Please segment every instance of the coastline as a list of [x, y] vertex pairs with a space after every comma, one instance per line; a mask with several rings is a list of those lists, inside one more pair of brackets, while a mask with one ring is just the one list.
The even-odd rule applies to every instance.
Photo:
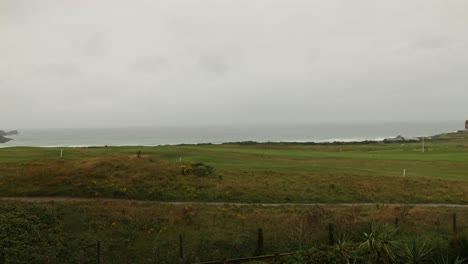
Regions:
[[0, 136], [0, 144], [2, 144], [6, 143], [10, 141], [12, 141], [12, 139], [11, 138], [7, 138], [1, 135]]
[[[384, 138], [366, 139], [353, 139], [341, 139], [319, 140], [312, 141], [306, 140], [292, 140], [270, 141], [252, 141], [248, 140], [242, 141], [213, 142], [206, 142], [184, 143], [172, 143], [150, 144], [138, 144], [136, 143], [108, 145], [87, 144], [55, 145], [16, 145], [0, 144], [0, 148], [15, 148], [19, 147], [30, 148], [88, 148], [111, 147], [148, 147], [169, 146], [212, 145], [234, 145], [279, 144], [286, 144], [309, 145], [335, 145], [358, 144], [362, 144], [379, 143], [383, 142]], [[11, 140], [10, 142], [15, 140]]]
[[381, 141], [387, 138], [391, 138], [401, 135], [405, 137], [424, 137], [457, 131], [460, 127], [459, 122], [436, 122], [416, 123], [399, 122], [395, 123], [349, 124], [321, 124], [299, 125], [265, 125], [177, 127], [103, 128], [63, 129], [21, 129], [21, 134], [14, 136], [12, 141], [0, 144], [0, 148], [11, 147], [47, 147], [51, 148], [62, 147], [89, 147], [112, 146], [120, 147], [139, 146], [148, 146], [213, 144], [221, 144], [255, 142], [256, 144], [275, 143], [306, 144], [328, 144], [333, 143], [342, 144], [347, 143], [351, 144], [369, 141]]

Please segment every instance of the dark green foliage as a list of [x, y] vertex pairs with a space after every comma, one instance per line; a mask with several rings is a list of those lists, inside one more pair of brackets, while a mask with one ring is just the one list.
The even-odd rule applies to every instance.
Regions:
[[318, 264], [325, 263], [336, 264], [340, 263], [341, 259], [339, 252], [332, 247], [319, 247], [317, 248], [313, 248], [309, 250], [299, 252], [291, 256], [285, 257], [283, 264]]
[[435, 254], [435, 249], [425, 241], [418, 240], [414, 238], [407, 243], [401, 245], [398, 251], [399, 255], [399, 259], [401, 263], [408, 264], [418, 264], [431, 263], [433, 258]]
[[151, 217], [134, 221], [129, 216], [125, 219], [119, 218], [118, 225], [125, 225], [125, 229], [116, 226], [115, 222], [108, 222], [117, 219], [109, 219], [109, 215], [118, 215], [112, 212], [103, 213], [99, 209], [90, 211], [84, 209], [87, 207], [65, 207], [53, 204], [2, 202], [0, 206], [0, 264], [47, 263], [51, 264], [74, 263], [96, 263], [97, 252], [95, 243], [100, 239], [102, 253], [108, 263], [143, 263], [152, 256], [151, 248], [148, 244], [148, 239], [139, 240], [134, 237], [144, 234], [149, 237], [149, 233], [156, 232], [160, 227], [159, 220]]
[[369, 233], [364, 233], [364, 241], [360, 247], [366, 250], [372, 260], [372, 263], [394, 263], [396, 258], [395, 255], [397, 229], [392, 226], [378, 222], [373, 222], [371, 225], [371, 229]]
[[452, 258], [448, 256], [439, 256], [434, 259], [433, 258], [433, 263], [436, 264], [461, 264], [466, 263], [466, 259], [461, 259], [458, 255], [456, 258]]
[[183, 175], [187, 175], [191, 174], [195, 175], [199, 177], [208, 176], [214, 173], [214, 168], [210, 166], [203, 163], [188, 163], [181, 166], [181, 171]]
[[[152, 206], [146, 204], [92, 203], [59, 202], [51, 203], [29, 202], [4, 202], [0, 203], [0, 252], [4, 254], [6, 263], [96, 263], [96, 241], [101, 241], [101, 251], [106, 263], [156, 263], [173, 263], [178, 255], [178, 234], [183, 234], [184, 250], [187, 260], [200, 259], [204, 261], [228, 258], [249, 257], [254, 255], [258, 236], [258, 226], [262, 226], [264, 241], [264, 254], [293, 252], [300, 249], [306, 249], [285, 258], [283, 263], [294, 264], [310, 264], [393, 263], [440, 263], [461, 264], [466, 253], [466, 237], [461, 234], [450, 238], [442, 234], [426, 235], [432, 231], [427, 228], [412, 234], [416, 239], [407, 236], [406, 232], [398, 232], [392, 225], [384, 224], [380, 221], [372, 224], [369, 231], [356, 222], [343, 232], [344, 219], [352, 216], [347, 215], [337, 218], [338, 211], [331, 214], [317, 209], [310, 209], [301, 213], [290, 209], [233, 206], [223, 207], [184, 205], [173, 206], [159, 204]], [[330, 222], [335, 223], [335, 242], [333, 246], [327, 245], [327, 226]], [[348, 235], [338, 235], [342, 232]]]
[[5, 203], [0, 205], [0, 246], [6, 263], [58, 263], [57, 260], [64, 259], [70, 254], [64, 245], [68, 239], [60, 229], [60, 223], [59, 216], [55, 210], [50, 210], [36, 206], [18, 207], [11, 203]]
[[450, 248], [452, 252], [453, 255], [459, 256], [462, 258], [468, 258], [468, 239], [466, 235], [467, 234], [455, 234], [450, 241]]
[[196, 163], [192, 165], [193, 173], [198, 176], [207, 176], [212, 174], [214, 170], [214, 168], [208, 165], [201, 163]]

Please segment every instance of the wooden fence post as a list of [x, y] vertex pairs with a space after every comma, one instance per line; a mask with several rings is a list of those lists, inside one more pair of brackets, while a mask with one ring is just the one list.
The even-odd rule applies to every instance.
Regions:
[[457, 214], [455, 213], [454, 212], [452, 218], [453, 232], [456, 233], [457, 233]]
[[328, 231], [329, 245], [332, 246], [335, 244], [334, 231], [334, 227], [332, 223], [329, 223], [328, 227]]
[[183, 239], [181, 233], [179, 236], [179, 263], [184, 263], [184, 259], [183, 246]]
[[101, 264], [102, 263], [101, 260], [101, 243], [98, 239], [97, 244], [97, 264]]
[[264, 252], [264, 242], [263, 229], [261, 228], [259, 228], [258, 231], [257, 246], [256, 255], [262, 255]]
[[81, 264], [85, 263], [84, 256], [84, 252], [83, 245], [81, 245], [79, 257], [79, 264]]
[[0, 250], [0, 264], [4, 264], [6, 261], [6, 259], [5, 254], [3, 250], [4, 249]]

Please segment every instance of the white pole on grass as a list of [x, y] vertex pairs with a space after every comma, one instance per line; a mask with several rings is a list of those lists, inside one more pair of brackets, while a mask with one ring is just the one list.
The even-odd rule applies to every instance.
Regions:
[[64, 158], [63, 157], [63, 149], [61, 149], [60, 154], [60, 159]]
[[422, 153], [426, 152], [425, 151], [425, 146], [424, 137], [422, 137]]

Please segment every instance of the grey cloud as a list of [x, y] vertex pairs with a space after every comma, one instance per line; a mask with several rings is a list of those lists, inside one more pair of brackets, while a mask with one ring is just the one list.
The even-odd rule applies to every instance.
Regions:
[[224, 57], [220, 55], [211, 54], [207, 54], [199, 57], [199, 63], [202, 68], [207, 71], [216, 75], [221, 76], [225, 74], [229, 71], [229, 68], [225, 58]]
[[135, 60], [130, 66], [138, 71], [144, 72], [153, 73], [157, 72], [162, 69], [169, 66], [169, 60], [162, 56], [144, 56]]
[[[460, 111], [468, 94], [466, 73], [468, 69], [468, 15], [468, 0], [391, 0], [328, 0], [244, 0], [162, 0], [158, 1], [104, 0], [63, 1], [59, 0], [1, 0], [0, 5], [0, 90], [0, 111], [8, 111], [11, 107], [26, 105], [33, 110], [22, 114], [2, 116], [4, 127], [49, 127], [64, 119], [74, 126], [85, 127], [102, 126], [102, 119], [108, 126], [129, 124], [144, 126], [156, 116], [160, 125], [189, 124], [195, 120], [212, 124], [231, 122], [236, 125], [245, 122], [320, 122], [326, 120], [345, 121], [392, 121], [435, 118], [452, 119], [466, 119], [466, 112]], [[97, 112], [100, 118], [93, 119]], [[28, 117], [34, 111], [35, 117]]]
[[108, 39], [104, 33], [91, 33], [90, 35], [86, 36], [81, 39], [76, 39], [74, 40], [78, 48], [78, 49], [82, 51], [84, 55], [97, 58], [102, 58], [108, 55], [110, 50], [110, 44]]
[[23, 19], [24, 19], [34, 10], [40, 6], [40, 3], [36, 1], [29, 1], [25, 4], [24, 2], [20, 1], [0, 1], [0, 21], [15, 23], [19, 23]]
[[53, 64], [41, 65], [34, 71], [37, 73], [42, 74], [46, 74], [64, 77], [69, 77], [80, 74], [81, 70], [81, 69], [80, 65], [72, 63], [55, 63]]
[[413, 42], [412, 47], [412, 48], [416, 50], [427, 49], [439, 49], [444, 48], [450, 45], [452, 41], [449, 37], [443, 36], [425, 36], [417, 39]]

